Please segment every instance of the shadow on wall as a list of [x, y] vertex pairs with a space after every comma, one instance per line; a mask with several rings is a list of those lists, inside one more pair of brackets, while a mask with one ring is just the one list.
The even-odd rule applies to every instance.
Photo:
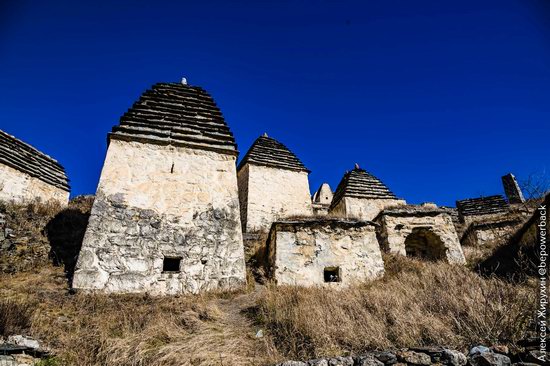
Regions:
[[93, 197], [85, 196], [87, 197], [77, 197], [70, 202], [68, 208], [61, 211], [46, 225], [45, 231], [51, 247], [49, 255], [55, 266], [64, 266], [64, 270], [69, 284], [71, 283], [80, 250], [88, 222], [93, 201]]
[[412, 232], [407, 237], [405, 241], [405, 248], [407, 257], [415, 257], [427, 260], [434, 261], [445, 259], [445, 255], [446, 249], [440, 237], [427, 228], [414, 228]]
[[[478, 268], [483, 275], [490, 276], [494, 275], [515, 282], [520, 282], [525, 280], [529, 277], [538, 276], [538, 266], [540, 262], [539, 253], [539, 233], [538, 226], [541, 221], [541, 212], [536, 210], [530, 219], [503, 245], [497, 248], [490, 257], [487, 258], [478, 265]], [[547, 209], [550, 204], [550, 194], [547, 195], [542, 203]]]

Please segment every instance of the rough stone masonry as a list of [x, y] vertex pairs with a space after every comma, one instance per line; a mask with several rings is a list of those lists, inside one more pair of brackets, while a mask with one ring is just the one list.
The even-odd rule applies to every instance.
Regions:
[[160, 83], [145, 92], [129, 111], [124, 114], [109, 136], [109, 145], [94, 204], [73, 280], [73, 288], [111, 292], [148, 292], [154, 294], [195, 293], [206, 290], [235, 288], [245, 283], [244, 253], [239, 208], [236, 169], [237, 150], [234, 138], [213, 98], [201, 88], [182, 84]]

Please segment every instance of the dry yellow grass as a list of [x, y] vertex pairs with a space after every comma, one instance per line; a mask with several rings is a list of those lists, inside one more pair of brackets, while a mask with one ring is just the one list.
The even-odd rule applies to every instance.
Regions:
[[265, 339], [255, 337], [257, 328], [243, 311], [254, 305], [255, 294], [242, 292], [228, 293], [214, 293], [198, 296], [164, 297], [151, 297], [144, 295], [118, 295], [68, 294], [62, 270], [49, 268], [38, 272], [13, 275], [3, 275], [0, 279], [0, 298], [24, 304], [30, 304], [35, 308], [28, 331], [52, 347], [60, 364], [73, 365], [238, 365], [263, 365], [280, 358]]
[[429, 263], [403, 258], [385, 257], [387, 273], [384, 279], [343, 290], [329, 290], [316, 288], [274, 287], [265, 292], [260, 300], [258, 314], [262, 322], [266, 324], [280, 352], [290, 357], [304, 359], [329, 355], [355, 354], [375, 349], [429, 345], [444, 345], [462, 350], [471, 344], [506, 344], [511, 346], [525, 334], [534, 315], [536, 296], [535, 288], [529, 284], [513, 285], [497, 279], [488, 279], [481, 277], [464, 267], [450, 265], [443, 263]]
[[[387, 256], [385, 260], [386, 276], [382, 279], [341, 290], [320, 288], [276, 287], [270, 284], [255, 291], [252, 285], [240, 292], [157, 298], [141, 295], [69, 294], [66, 275], [60, 267], [34, 263], [22, 272], [0, 274], [0, 333], [22, 332], [37, 337], [53, 349], [58, 365], [108, 365], [112, 366], [169, 365], [265, 365], [289, 358], [309, 359], [314, 357], [363, 353], [370, 350], [427, 345], [442, 345], [462, 349], [473, 344], [505, 344], [513, 347], [516, 341], [524, 336], [534, 315], [537, 288], [531, 283], [510, 283], [494, 278], [481, 277], [470, 268]], [[77, 247], [71, 219], [75, 217], [81, 220], [91, 204], [89, 200], [75, 203], [61, 216], [56, 215], [56, 207], [9, 208], [14, 212], [10, 219], [19, 235], [28, 235], [37, 243], [48, 244], [42, 229], [54, 216], [61, 229], [55, 239], [59, 246]], [[254, 337], [259, 329], [264, 331], [264, 337]], [[253, 282], [252, 273], [249, 269], [249, 283]]]

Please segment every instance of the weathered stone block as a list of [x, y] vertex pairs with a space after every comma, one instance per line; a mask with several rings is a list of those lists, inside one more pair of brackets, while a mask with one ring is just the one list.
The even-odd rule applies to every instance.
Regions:
[[383, 262], [376, 235], [375, 223], [326, 218], [315, 220], [281, 221], [273, 224], [268, 241], [269, 271], [270, 276], [279, 284], [309, 286], [313, 285], [336, 286], [346, 286], [356, 281], [371, 279], [381, 276], [384, 271]]

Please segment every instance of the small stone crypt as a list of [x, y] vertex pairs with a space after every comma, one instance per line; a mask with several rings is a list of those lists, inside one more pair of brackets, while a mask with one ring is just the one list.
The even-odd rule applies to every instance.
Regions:
[[5, 132], [0, 130], [0, 201], [7, 201], [17, 203], [26, 203], [34, 201], [47, 202], [51, 201], [64, 205], [68, 204], [70, 189], [64, 168], [57, 161], [28, 144]]
[[373, 220], [379, 224], [379, 238], [382, 249], [386, 252], [435, 261], [444, 260], [450, 263], [465, 264], [465, 259], [453, 221], [447, 209], [439, 208], [434, 204], [424, 204], [419, 206], [409, 205], [386, 208]]
[[361, 220], [373, 220], [381, 210], [387, 207], [406, 204], [405, 201], [396, 197], [383, 182], [356, 164], [354, 169], [345, 173], [336, 190], [329, 209], [329, 215], [340, 217], [351, 218]]
[[264, 134], [255, 141], [238, 166], [238, 177], [239, 193], [243, 231], [247, 233], [268, 232], [272, 223], [278, 219], [293, 216], [312, 216], [312, 205], [308, 177], [309, 171], [293, 152], [280, 142]]
[[[452, 217], [452, 210], [445, 208], [438, 208], [435, 204], [407, 205], [404, 200], [397, 199], [385, 184], [371, 174], [356, 166], [354, 170], [347, 172], [339, 185], [335, 194], [328, 215], [317, 209], [316, 216], [283, 219], [273, 222], [267, 242], [267, 275], [278, 284], [309, 286], [321, 285], [346, 286], [356, 282], [376, 278], [385, 272], [381, 251], [412, 257], [436, 261], [440, 260], [455, 264], [465, 264], [465, 260]], [[324, 190], [324, 197], [328, 197], [332, 194], [328, 185], [320, 188], [312, 198], [314, 203], [320, 203], [319, 195]]]
[[323, 217], [297, 220], [284, 220], [276, 222], [272, 225], [267, 244], [268, 260], [269, 265], [268, 275], [279, 285], [294, 285], [307, 286], [318, 285], [347, 286], [357, 281], [373, 279], [384, 274], [384, 265], [376, 234], [376, 224], [372, 222]]
[[245, 265], [238, 196], [236, 169], [237, 150], [234, 138], [213, 98], [203, 88], [177, 83], [159, 83], [143, 93], [137, 102], [125, 113], [109, 135], [109, 145], [95, 200], [74, 275], [73, 288], [111, 292], [148, 292], [154, 294], [196, 293], [205, 290], [237, 288], [245, 283]]
[[504, 191], [506, 195], [506, 199], [501, 195], [496, 195], [467, 199], [456, 201], [456, 204], [460, 222], [463, 228], [461, 235], [461, 244], [465, 246], [482, 246], [505, 240], [511, 236], [527, 219], [533, 213], [533, 208], [526, 204], [524, 196], [514, 175], [510, 173], [501, 177]]

